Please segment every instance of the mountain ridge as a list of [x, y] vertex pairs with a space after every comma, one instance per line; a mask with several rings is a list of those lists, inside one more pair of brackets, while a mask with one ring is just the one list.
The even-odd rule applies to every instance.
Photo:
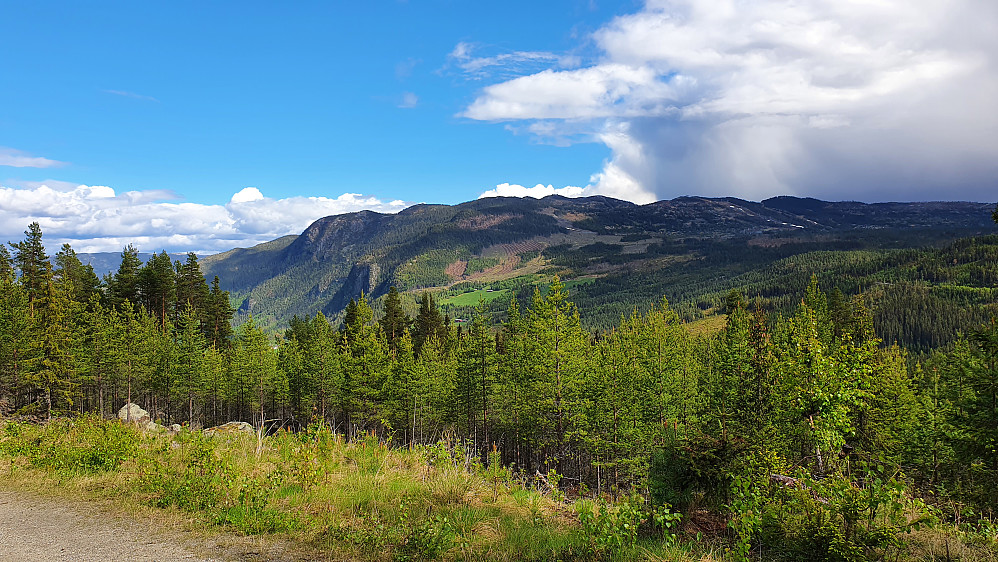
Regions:
[[597, 279], [632, 269], [651, 270], [684, 256], [710, 260], [714, 254], [761, 247], [797, 245], [803, 250], [850, 244], [856, 247], [910, 247], [941, 242], [962, 235], [991, 232], [990, 204], [969, 202], [863, 203], [780, 196], [756, 202], [731, 197], [713, 198], [689, 196], [640, 205], [603, 196], [572, 198], [554, 195], [543, 198], [484, 198], [455, 205], [417, 204], [394, 214], [361, 211], [319, 218], [302, 232], [259, 245], [205, 257], [201, 262], [208, 277], [219, 275], [223, 287], [241, 299], [242, 312], [266, 317], [275, 325], [283, 325], [293, 314], [310, 315], [320, 310], [333, 317], [362, 292], [376, 298], [394, 285], [404, 292], [443, 288], [483, 278], [501, 281], [527, 275], [561, 273], [564, 277], [587, 276]]

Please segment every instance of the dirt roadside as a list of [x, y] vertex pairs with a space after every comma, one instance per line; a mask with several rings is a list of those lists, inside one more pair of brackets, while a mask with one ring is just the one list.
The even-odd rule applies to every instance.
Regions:
[[86, 561], [133, 561], [212, 560], [198, 555], [189, 547], [172, 539], [148, 521], [131, 521], [104, 513], [98, 508], [84, 503], [70, 502], [9, 491], [0, 491], [0, 561], [48, 561], [63, 560]]

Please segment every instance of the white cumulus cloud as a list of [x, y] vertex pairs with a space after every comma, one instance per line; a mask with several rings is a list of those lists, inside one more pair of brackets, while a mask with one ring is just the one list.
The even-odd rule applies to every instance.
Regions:
[[[612, 154], [587, 190], [637, 201], [692, 193], [760, 198], [782, 193], [868, 200], [993, 199], [994, 179], [998, 173], [998, 60], [998, 3], [969, 0], [805, 0], [800, 2], [715, 0], [648, 0], [640, 11], [615, 18], [590, 36], [602, 53], [596, 64], [568, 69], [557, 65], [486, 86], [461, 114], [470, 119], [508, 122], [507, 126], [556, 141], [602, 141]], [[472, 60], [467, 46], [452, 53], [452, 58]]]
[[330, 198], [321, 196], [307, 197], [301, 196], [279, 199], [267, 198], [257, 187], [247, 187], [234, 194], [226, 205], [218, 205], [178, 202], [176, 193], [162, 190], [131, 191], [118, 194], [111, 187], [79, 185], [72, 187], [64, 182], [29, 183], [22, 187], [0, 187], [0, 241], [15, 241], [21, 239], [28, 224], [36, 220], [41, 226], [47, 246], [52, 254], [62, 243], [68, 242], [79, 252], [117, 251], [131, 242], [144, 251], [191, 251], [209, 253], [247, 246], [303, 231], [313, 221], [324, 216], [367, 209], [391, 214], [404, 208], [409, 204], [398, 200], [385, 202], [377, 198], [349, 193]]
[[560, 188], [555, 188], [551, 185], [538, 184], [533, 187], [527, 187], [517, 184], [503, 183], [497, 185], [495, 189], [486, 191], [479, 196], [478, 199], [489, 197], [525, 197], [542, 198], [551, 195], [560, 195], [568, 197], [578, 197], [591, 194], [586, 192], [585, 188], [572, 186], [568, 186]]

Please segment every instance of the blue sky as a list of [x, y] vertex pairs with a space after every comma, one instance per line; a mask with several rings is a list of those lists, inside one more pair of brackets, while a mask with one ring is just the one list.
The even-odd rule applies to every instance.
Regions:
[[972, 0], [859, 2], [805, 1], [791, 7], [776, 1], [562, 1], [497, 3], [413, 0], [377, 2], [0, 2], [0, 236], [16, 239], [29, 221], [38, 219], [47, 235], [83, 250], [116, 250], [130, 241], [145, 249], [216, 251], [296, 232], [321, 215], [367, 208], [391, 212], [413, 202], [457, 203], [482, 195], [605, 194], [642, 203], [686, 194], [733, 195], [757, 200], [780, 193], [863, 200], [995, 199], [998, 163], [998, 118], [995, 110], [998, 7]]

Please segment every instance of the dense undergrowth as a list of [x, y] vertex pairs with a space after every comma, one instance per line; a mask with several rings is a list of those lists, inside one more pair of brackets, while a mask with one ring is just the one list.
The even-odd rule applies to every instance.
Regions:
[[[772, 459], [755, 459], [742, 476], [732, 480], [732, 503], [718, 513], [696, 512], [682, 514], [637, 495], [619, 498], [567, 496], [554, 473], [526, 478], [501, 465], [496, 454], [486, 466], [461, 443], [442, 441], [434, 445], [399, 448], [370, 436], [349, 442], [322, 426], [264, 437], [245, 434], [207, 436], [200, 432], [146, 433], [116, 421], [86, 416], [40, 424], [6, 421], [0, 431], [0, 454], [8, 467], [0, 481], [51, 480], [65, 487], [152, 508], [175, 509], [224, 531], [285, 537], [297, 546], [299, 556], [383, 560], [710, 560], [730, 559], [943, 560], [997, 560], [998, 527], [976, 520], [975, 525], [940, 524], [939, 511], [908, 495], [899, 480], [877, 478], [873, 467], [863, 477], [775, 482], [767, 476]], [[777, 496], [779, 501], [760, 501], [764, 493]], [[728, 524], [708, 531], [711, 520]]]

